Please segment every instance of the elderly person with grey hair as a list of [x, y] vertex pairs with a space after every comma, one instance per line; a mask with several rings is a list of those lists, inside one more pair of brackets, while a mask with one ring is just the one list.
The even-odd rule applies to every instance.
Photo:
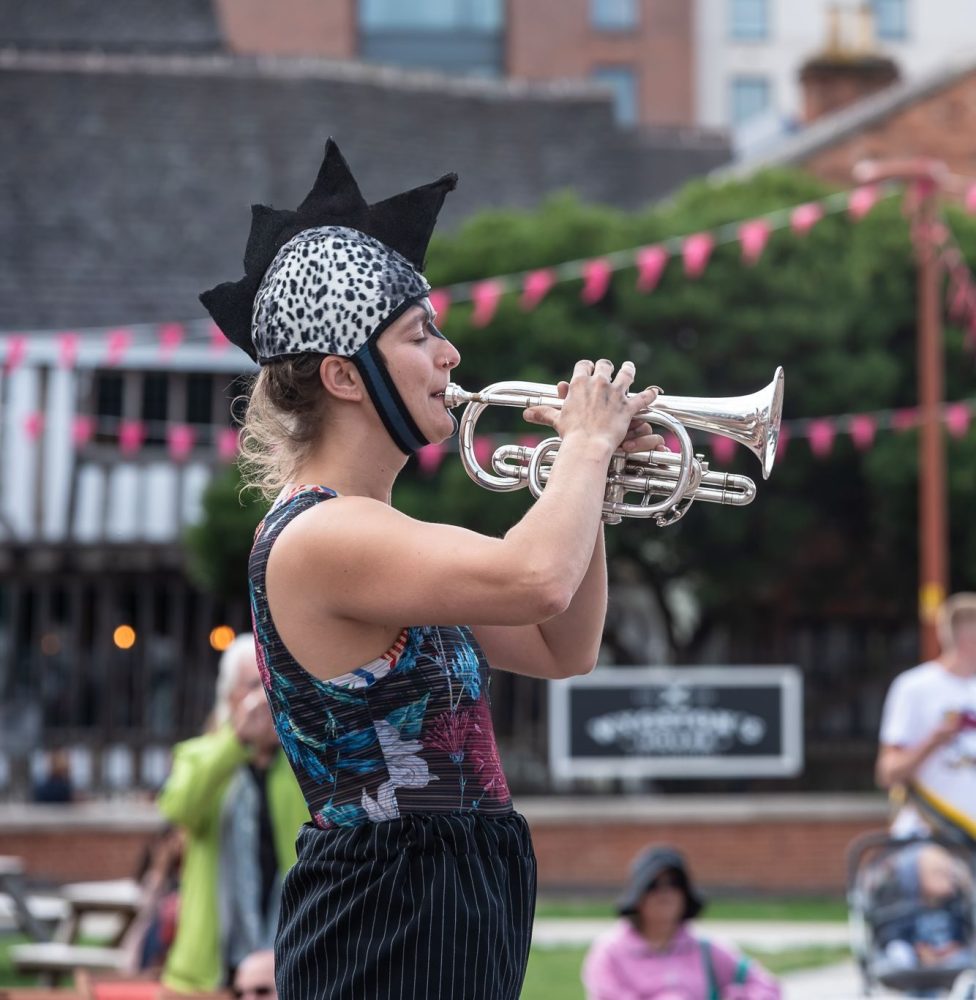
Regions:
[[163, 972], [163, 984], [178, 992], [209, 991], [233, 981], [234, 968], [251, 952], [271, 947], [277, 924], [282, 876], [296, 860], [295, 837], [309, 815], [304, 798], [278, 742], [261, 682], [253, 634], [240, 635], [221, 656], [211, 731], [183, 742], [174, 747], [172, 771], [160, 794], [158, 804], [165, 819], [186, 829], [179, 926]]

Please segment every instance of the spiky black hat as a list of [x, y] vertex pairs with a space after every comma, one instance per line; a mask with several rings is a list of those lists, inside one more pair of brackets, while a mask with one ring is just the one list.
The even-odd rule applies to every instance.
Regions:
[[201, 294], [201, 301], [225, 335], [253, 359], [263, 363], [294, 354], [315, 352], [353, 357], [406, 308], [424, 298], [431, 289], [420, 273], [432, 231], [446, 194], [455, 188], [458, 176], [452, 174], [368, 206], [338, 146], [330, 136], [314, 186], [297, 210], [278, 210], [262, 205], [252, 205], [252, 224], [244, 257], [244, 277], [236, 282], [225, 282]]

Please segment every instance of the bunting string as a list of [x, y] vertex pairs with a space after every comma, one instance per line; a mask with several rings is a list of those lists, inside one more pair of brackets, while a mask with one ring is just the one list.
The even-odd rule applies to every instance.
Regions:
[[[460, 282], [434, 289], [431, 298], [443, 324], [452, 304], [469, 302], [473, 304], [472, 323], [476, 326], [488, 326], [503, 295], [517, 292], [522, 309], [534, 309], [557, 284], [582, 280], [581, 299], [587, 304], [595, 304], [605, 296], [613, 276], [621, 270], [636, 269], [636, 287], [645, 294], [653, 292], [672, 258], [680, 258], [685, 276], [692, 281], [704, 275], [716, 247], [739, 242], [744, 266], [753, 266], [760, 260], [771, 234], [787, 228], [801, 238], [826, 217], [844, 213], [855, 223], [864, 218], [879, 201], [900, 191], [896, 184], [864, 186], [757, 216], [720, 225], [713, 230], [670, 237], [653, 244], [614, 251], [594, 258], [572, 260], [528, 271], [515, 272], [473, 281]], [[163, 363], [183, 351], [203, 349], [218, 355], [231, 346], [217, 326], [208, 319], [157, 323], [135, 323], [122, 327], [0, 332], [0, 365], [8, 373], [31, 359], [65, 368], [77, 367], [83, 348], [90, 366], [117, 367], [131, 357], [132, 350], [150, 348]], [[976, 215], [976, 198], [972, 199], [971, 211]], [[249, 364], [240, 358], [242, 370]]]
[[[184, 462], [192, 458], [209, 459], [215, 454], [223, 462], [233, 462], [239, 454], [240, 429], [234, 426], [134, 420], [76, 414], [67, 428], [56, 427], [39, 411], [22, 416], [19, 427], [13, 426], [9, 418], [0, 423], [2, 432], [18, 431], [35, 444], [48, 435], [67, 434], [74, 450], [91, 455], [115, 446], [123, 457], [166, 455], [175, 462]], [[860, 452], [873, 446], [879, 432], [905, 432], [918, 426], [924, 416], [917, 406], [815, 417], [786, 419], [781, 423], [777, 461], [784, 457], [789, 442], [807, 439], [812, 454], [821, 459], [831, 455], [838, 436], [847, 435]], [[969, 432], [976, 406], [976, 397], [942, 404], [939, 416], [951, 437], [962, 438]], [[419, 468], [426, 474], [434, 474], [446, 456], [457, 451], [454, 439], [442, 444], [429, 445], [417, 452]], [[731, 460], [739, 446], [731, 439], [702, 433], [704, 443], [719, 462]], [[512, 439], [510, 434], [479, 435], [475, 441], [475, 450], [480, 462], [487, 464], [495, 447]], [[518, 443], [531, 447], [539, 443], [541, 436], [521, 434]], [[677, 442], [665, 436], [670, 448], [677, 451]]]

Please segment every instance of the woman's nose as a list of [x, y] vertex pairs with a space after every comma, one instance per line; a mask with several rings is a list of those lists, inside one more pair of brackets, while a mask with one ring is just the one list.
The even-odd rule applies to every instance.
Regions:
[[448, 370], [455, 368], [460, 363], [460, 355], [458, 351], [451, 342], [445, 339], [444, 344], [445, 351], [441, 360], [441, 364]]

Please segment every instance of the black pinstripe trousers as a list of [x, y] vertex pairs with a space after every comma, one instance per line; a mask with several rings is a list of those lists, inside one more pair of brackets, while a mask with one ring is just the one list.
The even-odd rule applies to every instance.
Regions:
[[467, 1000], [518, 1000], [527, 963], [535, 901], [536, 865], [527, 823], [515, 812], [499, 817], [482, 817], [475, 813], [411, 814], [392, 821], [324, 831], [307, 824], [298, 837], [298, 861], [285, 878], [276, 947], [276, 977], [280, 1000], [400, 1000], [427, 998]]

